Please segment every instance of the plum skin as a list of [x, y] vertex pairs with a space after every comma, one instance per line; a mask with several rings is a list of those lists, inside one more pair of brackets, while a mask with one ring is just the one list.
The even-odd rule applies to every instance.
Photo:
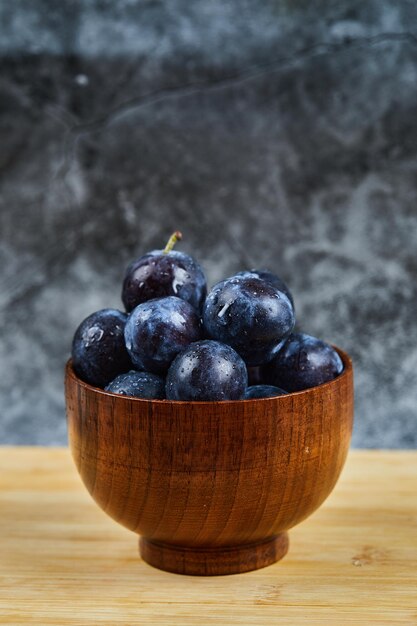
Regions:
[[248, 375], [248, 385], [251, 386], [256, 386], [261, 385], [263, 384], [262, 373], [262, 366], [249, 366], [247, 367]]
[[234, 349], [229, 346], [213, 340], [203, 340], [192, 344], [177, 356], [169, 368], [166, 381], [166, 397], [171, 400], [194, 401], [211, 401], [238, 400], [243, 398], [247, 385], [247, 371], [244, 362]]
[[336, 350], [326, 342], [304, 333], [293, 333], [287, 339], [281, 349], [272, 361], [263, 367], [263, 378], [268, 384], [281, 386], [290, 392], [304, 390], [324, 383], [334, 379], [343, 371], [343, 362]]
[[272, 285], [287, 296], [291, 303], [294, 310], [295, 310], [294, 301], [292, 294], [286, 283], [278, 276], [272, 272], [266, 269], [256, 270], [258, 269], [253, 269], [242, 271], [237, 273], [236, 276], [248, 276], [252, 275]]
[[72, 345], [72, 364], [75, 372], [83, 381], [95, 386], [103, 388], [119, 374], [126, 372], [132, 368], [132, 363], [126, 348], [124, 338], [124, 332], [127, 319], [127, 315], [119, 310], [111, 309], [103, 309], [93, 313], [82, 321], [74, 335]]
[[203, 310], [203, 322], [206, 333], [213, 339], [231, 345], [242, 357], [248, 366], [262, 365], [272, 359], [281, 346], [283, 342], [293, 329], [295, 322], [294, 310], [288, 297], [273, 286], [263, 280], [252, 275], [245, 276], [235, 276], [220, 282], [215, 285], [207, 297]]
[[207, 288], [206, 280], [201, 266], [190, 256], [175, 250], [165, 253], [161, 250], [154, 250], [133, 261], [126, 269], [122, 290], [122, 300], [127, 312], [131, 311], [138, 305], [151, 299], [167, 296], [176, 296], [190, 303], [197, 311], [201, 311], [202, 306], [206, 296]]
[[141, 398], [148, 399], [165, 399], [165, 380], [161, 377], [151, 373], [140, 371], [132, 370], [119, 375], [105, 387], [105, 390], [116, 394]]
[[164, 374], [177, 354], [183, 350], [191, 343], [200, 339], [202, 334], [201, 321], [193, 306], [185, 301], [174, 296], [168, 296], [147, 301], [137, 306], [129, 316], [125, 329], [125, 339], [127, 350], [136, 369], [158, 374]]
[[245, 399], [252, 399], [267, 398], [274, 397], [287, 394], [286, 391], [276, 386], [270, 385], [266, 385], [262, 384], [260, 385], [253, 385], [248, 387], [245, 393]]

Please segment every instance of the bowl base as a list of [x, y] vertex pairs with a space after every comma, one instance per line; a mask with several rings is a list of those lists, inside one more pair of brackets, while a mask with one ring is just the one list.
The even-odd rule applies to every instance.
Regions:
[[161, 543], [141, 537], [139, 541], [139, 551], [143, 560], [154, 567], [170, 572], [179, 574], [204, 576], [227, 575], [241, 573], [262, 568], [272, 564], [284, 557], [288, 550], [289, 542], [287, 533], [283, 532], [269, 539], [256, 543], [238, 546], [213, 548], [189, 548]]

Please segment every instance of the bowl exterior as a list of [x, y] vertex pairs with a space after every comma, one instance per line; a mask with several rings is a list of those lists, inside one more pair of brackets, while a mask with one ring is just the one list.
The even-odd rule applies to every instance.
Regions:
[[305, 391], [268, 399], [222, 402], [180, 402], [143, 400], [110, 394], [85, 384], [77, 378], [69, 361], [66, 372], [66, 399], [70, 447], [78, 470], [89, 492], [102, 509], [121, 524], [152, 541], [192, 548], [213, 548], [255, 543], [277, 535], [295, 525], [314, 511], [331, 492], [343, 467], [350, 443], [353, 415], [353, 371], [349, 357], [339, 350], [345, 365], [344, 372], [333, 381]]

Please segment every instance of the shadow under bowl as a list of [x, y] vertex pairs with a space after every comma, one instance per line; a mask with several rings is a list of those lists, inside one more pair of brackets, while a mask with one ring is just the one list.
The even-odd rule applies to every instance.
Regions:
[[140, 554], [151, 565], [170, 572], [195, 575], [215, 575], [239, 573], [267, 566], [282, 558], [288, 550], [288, 530], [314, 512], [332, 491], [344, 464], [350, 444], [353, 418], [353, 369], [349, 356], [337, 348], [345, 369], [336, 379], [313, 388], [272, 398], [217, 402], [186, 402], [162, 400], [147, 400], [113, 394], [86, 384], [77, 377], [69, 360], [66, 369], [66, 399], [69, 439], [72, 455], [85, 486], [99, 506], [116, 521], [140, 535]]

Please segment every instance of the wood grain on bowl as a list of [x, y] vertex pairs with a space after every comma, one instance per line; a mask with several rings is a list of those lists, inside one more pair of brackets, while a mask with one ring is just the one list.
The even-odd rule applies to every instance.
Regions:
[[349, 448], [353, 415], [353, 373], [350, 358], [339, 350], [344, 363], [344, 372], [332, 381], [305, 391], [266, 399], [220, 402], [179, 402], [147, 400], [114, 395], [88, 385], [77, 378], [69, 361], [66, 372], [66, 396], [70, 447], [79, 472], [89, 492], [103, 510], [124, 526], [141, 535], [140, 548], [142, 557], [149, 563], [172, 572], [200, 575], [212, 575], [242, 572], [266, 566], [283, 557], [288, 549], [287, 530], [311, 514], [331, 492], [341, 471]]

